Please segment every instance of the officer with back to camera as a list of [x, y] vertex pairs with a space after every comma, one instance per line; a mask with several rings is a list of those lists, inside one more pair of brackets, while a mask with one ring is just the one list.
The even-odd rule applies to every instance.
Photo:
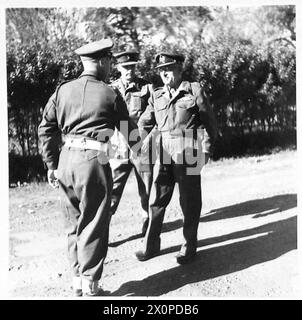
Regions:
[[196, 255], [197, 243], [197, 234], [202, 202], [201, 195], [201, 181], [200, 172], [203, 164], [207, 162], [217, 133], [216, 121], [212, 110], [199, 83], [186, 81], [183, 80], [183, 64], [185, 57], [180, 54], [161, 52], [156, 57], [157, 67], [164, 85], [153, 92], [149, 100], [148, 106], [138, 122], [141, 131], [157, 131], [159, 135], [158, 148], [158, 157], [154, 166], [153, 179], [149, 203], [149, 225], [145, 236], [142, 250], [136, 252], [136, 256], [139, 261], [145, 261], [159, 254], [160, 250], [160, 236], [165, 212], [173, 193], [175, 182], [179, 188], [179, 199], [184, 219], [183, 224], [183, 233], [184, 241], [176, 257], [178, 264], [185, 264], [191, 262]]
[[[152, 166], [150, 162], [146, 161], [142, 161], [144, 156], [141, 154], [137, 159], [132, 159], [127, 146], [122, 135], [116, 131], [112, 141], [113, 147], [118, 151], [116, 159], [112, 159], [111, 164], [113, 171], [113, 185], [111, 209], [112, 215], [116, 212], [125, 186], [131, 172], [133, 169], [137, 181], [138, 191], [140, 197], [142, 210], [142, 234], [145, 234], [148, 223], [148, 204], [152, 180]], [[139, 53], [135, 51], [121, 51], [114, 55], [117, 63], [117, 68], [121, 75], [118, 79], [111, 83], [111, 86], [121, 94], [126, 103], [129, 115], [132, 121], [137, 123], [140, 117], [145, 110], [152, 90], [152, 85], [145, 80], [136, 76], [136, 66], [139, 62]]]
[[[42, 121], [39, 127], [39, 136], [42, 141], [42, 148], [43, 158], [48, 168], [48, 179], [50, 184], [55, 187], [58, 182], [63, 206], [69, 227], [68, 238], [68, 256], [70, 261], [73, 277], [73, 290], [76, 295], [94, 296], [103, 294], [99, 284], [108, 247], [108, 237], [110, 218], [110, 207], [112, 187], [112, 175], [107, 156], [108, 152], [108, 140], [113, 134], [115, 128], [120, 128], [120, 121], [127, 121], [130, 130], [137, 127], [130, 120], [123, 99], [118, 95], [105, 82], [110, 71], [110, 67], [113, 43], [111, 39], [103, 39], [83, 46], [75, 51], [80, 56], [84, 69], [79, 78], [61, 84], [49, 100], [44, 110]], [[61, 136], [65, 142], [60, 153]], [[131, 146], [136, 143], [128, 141]], [[126, 140], [128, 133], [124, 133]]]

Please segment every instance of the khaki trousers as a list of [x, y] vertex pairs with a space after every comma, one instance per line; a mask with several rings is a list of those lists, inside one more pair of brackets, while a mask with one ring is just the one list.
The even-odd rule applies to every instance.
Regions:
[[112, 175], [109, 163], [104, 160], [105, 155], [97, 151], [63, 147], [60, 157], [58, 171], [58, 177], [61, 195], [61, 201], [65, 216], [68, 229], [68, 255], [72, 271], [74, 276], [80, 276], [93, 281], [101, 278], [105, 258], [107, 254], [110, 217], [110, 207], [112, 187]]

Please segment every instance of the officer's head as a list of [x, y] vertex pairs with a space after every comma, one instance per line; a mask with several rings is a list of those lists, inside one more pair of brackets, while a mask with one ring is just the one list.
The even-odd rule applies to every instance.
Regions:
[[109, 75], [110, 71], [112, 53], [111, 50], [113, 46], [113, 43], [111, 39], [101, 39], [103, 40], [93, 42], [85, 45], [81, 47], [75, 51], [80, 57], [85, 71], [97, 73], [98, 78], [101, 80], [106, 80]]
[[161, 78], [164, 84], [169, 86], [173, 88], [177, 88], [181, 82], [182, 78], [183, 68], [184, 56], [179, 54], [165, 53], [159, 53], [156, 57], [157, 66], [155, 67], [159, 70]]
[[135, 51], [124, 51], [114, 55], [115, 59], [116, 57], [117, 67], [118, 71], [121, 73], [121, 77], [125, 82], [129, 82], [133, 80], [135, 76], [135, 72], [136, 66], [139, 61], [138, 62], [139, 53]]

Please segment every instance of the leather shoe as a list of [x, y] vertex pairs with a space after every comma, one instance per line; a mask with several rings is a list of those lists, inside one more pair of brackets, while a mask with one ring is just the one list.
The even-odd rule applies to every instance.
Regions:
[[190, 263], [194, 259], [196, 255], [196, 251], [192, 251], [187, 253], [180, 252], [176, 255], [176, 259], [177, 263], [182, 265]]
[[110, 291], [102, 289], [103, 288], [98, 288], [96, 291], [92, 292], [84, 292], [83, 295], [85, 297], [91, 297], [106, 296], [110, 295]]
[[81, 297], [83, 294], [81, 289], [74, 289], [73, 292], [74, 296], [77, 297]]
[[158, 250], [155, 250], [147, 252], [142, 250], [138, 251], [135, 253], [136, 257], [139, 261], [145, 261], [150, 259], [156, 256], [160, 252], [159, 248]]
[[74, 276], [72, 279], [72, 288], [74, 296], [78, 297], [82, 296], [82, 281], [80, 277], [81, 276]]
[[82, 295], [85, 297], [89, 297], [104, 296], [109, 294], [111, 292], [107, 291], [106, 291], [99, 286], [99, 281], [97, 280], [92, 281], [84, 278], [82, 280]]

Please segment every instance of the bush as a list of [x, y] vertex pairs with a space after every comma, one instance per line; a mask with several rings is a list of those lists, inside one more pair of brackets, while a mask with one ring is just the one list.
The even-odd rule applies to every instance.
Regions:
[[39, 182], [46, 181], [47, 171], [40, 155], [32, 156], [22, 156], [11, 153], [9, 155], [9, 185], [20, 184], [27, 182]]
[[[296, 145], [296, 48], [287, 46], [285, 42], [272, 43], [268, 46], [263, 42], [255, 44], [250, 39], [242, 39], [235, 33], [220, 34], [218, 30], [215, 40], [205, 44], [201, 36], [194, 38], [194, 42], [188, 46], [184, 46], [182, 41], [174, 41], [173, 45], [167, 42], [168, 50], [176, 49], [187, 57], [185, 64], [184, 79], [191, 81], [199, 81], [208, 95], [217, 119], [220, 133], [214, 153], [215, 158], [265, 152], [279, 146]], [[79, 38], [75, 32], [70, 36], [60, 38], [60, 41], [55, 41], [50, 36], [36, 41], [31, 38], [30, 43], [14, 41], [14, 37], [8, 37], [7, 48], [8, 103], [10, 152], [14, 150], [23, 157], [13, 158], [10, 167], [12, 174], [12, 180], [25, 179], [31, 163], [26, 160], [32, 157], [38, 161], [39, 147], [37, 130], [44, 106], [60, 81], [77, 77], [82, 70], [79, 58], [73, 53], [75, 48], [83, 44], [84, 40]], [[162, 85], [155, 66], [154, 55], [162, 49], [152, 42], [142, 41], [143, 37], [138, 41], [142, 63], [138, 65], [138, 73], [156, 86]], [[118, 22], [120, 32], [125, 31], [127, 36], [128, 28], [135, 31], [133, 10], [118, 9], [111, 12], [113, 17], [124, 18], [129, 15], [128, 24], [124, 25], [123, 20], [113, 19]], [[107, 9], [92, 12], [95, 29], [93, 33], [97, 32], [100, 21], [108, 15]], [[148, 14], [153, 20], [159, 22], [157, 12], [152, 10]], [[173, 12], [167, 7], [167, 17], [172, 18], [176, 12], [183, 14], [183, 10]], [[143, 35], [136, 32], [130, 34], [135, 38]], [[118, 75], [116, 70], [111, 76], [113, 81]], [[58, 18], [57, 12], [50, 10], [54, 18]], [[43, 17], [47, 20], [43, 10], [38, 10]], [[116, 31], [111, 25], [110, 30], [113, 35]], [[144, 33], [150, 26], [146, 24]], [[14, 17], [19, 17], [19, 10]], [[69, 15], [65, 23], [70, 21]]]
[[244, 135], [240, 136], [230, 130], [228, 133], [222, 136], [220, 135], [217, 140], [214, 147], [213, 159], [217, 160], [220, 158], [237, 157], [249, 155], [260, 155], [273, 153], [274, 151], [282, 149], [296, 149], [296, 131], [292, 130], [263, 132], [262, 131], [247, 133]]

